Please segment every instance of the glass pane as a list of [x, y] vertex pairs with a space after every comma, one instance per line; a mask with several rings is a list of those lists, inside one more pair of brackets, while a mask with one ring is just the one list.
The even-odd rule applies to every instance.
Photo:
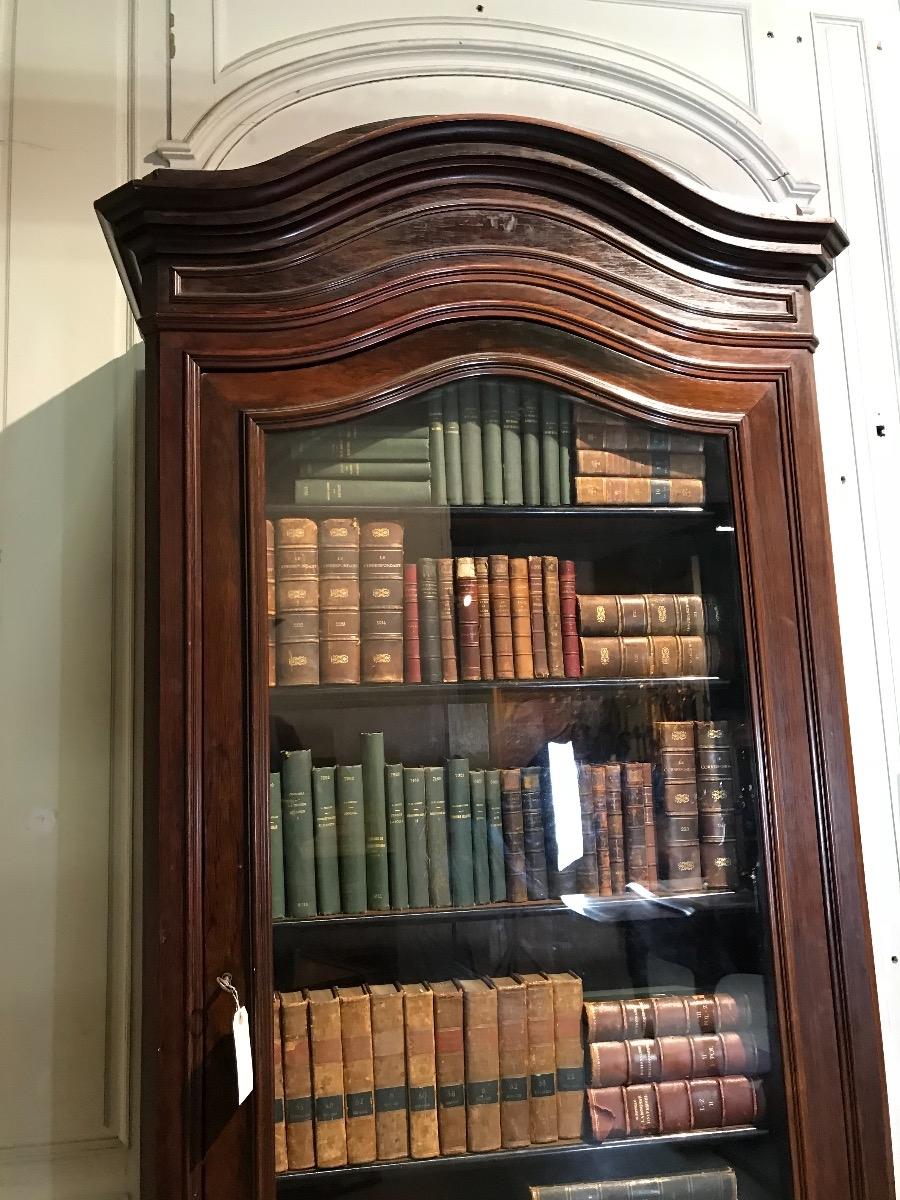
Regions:
[[[363, 418], [267, 436], [272, 871], [276, 1022], [276, 1158], [278, 1196], [449, 1197], [467, 1186], [480, 1195], [562, 1197], [562, 1185], [607, 1183], [583, 1196], [789, 1198], [790, 1188], [769, 942], [757, 847], [758, 800], [728, 461], [724, 439], [673, 432], [518, 378], [477, 377], [446, 385]], [[615, 1191], [610, 1181], [661, 1179], [667, 1183]]]

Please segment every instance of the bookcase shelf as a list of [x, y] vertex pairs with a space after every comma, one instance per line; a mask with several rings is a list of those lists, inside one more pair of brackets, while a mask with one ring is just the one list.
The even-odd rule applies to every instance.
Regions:
[[595, 506], [455, 505], [451, 506], [369, 505], [337, 505], [294, 504], [267, 505], [266, 516], [272, 520], [284, 517], [309, 516], [313, 518], [346, 515], [377, 519], [388, 514], [398, 519], [405, 515], [415, 518], [446, 522], [485, 520], [530, 520], [536, 517], [595, 520], [599, 518], [616, 519], [632, 519], [638, 517], [659, 520], [676, 517], [687, 518], [693, 522], [714, 520], [720, 515], [714, 508], [694, 506]]

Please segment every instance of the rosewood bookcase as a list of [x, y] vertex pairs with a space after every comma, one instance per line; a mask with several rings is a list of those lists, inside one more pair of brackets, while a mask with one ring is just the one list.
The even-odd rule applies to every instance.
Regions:
[[[893, 1195], [881, 1051], [859, 847], [813, 377], [810, 293], [847, 242], [833, 220], [737, 212], [616, 146], [566, 128], [505, 117], [433, 117], [349, 130], [255, 167], [216, 173], [157, 171], [102, 198], [96, 207], [147, 345], [145, 849], [142, 1170], [144, 1200], [530, 1196], [640, 1196], [802, 1200], [880, 1200]], [[236, 1003], [247, 1010], [255, 1085], [239, 1104], [232, 1032]]]

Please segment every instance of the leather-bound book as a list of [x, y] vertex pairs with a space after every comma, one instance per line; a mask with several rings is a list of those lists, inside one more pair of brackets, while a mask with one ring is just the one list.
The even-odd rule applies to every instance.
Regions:
[[491, 623], [491, 608], [488, 559], [485, 555], [474, 558], [475, 565], [478, 618], [478, 632], [480, 663], [480, 678], [490, 680], [494, 678], [494, 664], [493, 641]]
[[[556, 557], [544, 556], [541, 561], [543, 612], [548, 674], [556, 679], [566, 676], [562, 622], [561, 575], [561, 565]], [[538, 657], [535, 658], [536, 670], [538, 666]]]
[[335, 768], [331, 767], [312, 768], [312, 787], [315, 836], [315, 859], [318, 911], [324, 915], [339, 913], [341, 909], [335, 778]]
[[657, 745], [657, 789], [660, 814], [658, 856], [661, 878], [665, 879], [668, 891], [694, 891], [702, 887], [702, 879], [697, 821], [697, 789], [694, 753], [694, 723], [690, 721], [655, 722], [654, 729]]
[[429, 874], [427, 849], [425, 771], [420, 767], [403, 767], [409, 904], [411, 908], [427, 908], [429, 904]]
[[358, 521], [353, 517], [324, 519], [319, 525], [320, 613], [320, 678], [323, 683], [360, 683], [360, 644], [359, 627], [360, 595], [358, 565], [360, 532]]
[[670, 892], [700, 891], [703, 883], [698, 830], [698, 820], [696, 816], [663, 817], [660, 828], [661, 842], [659, 849], [659, 861]]
[[428, 404], [429, 426], [429, 458], [431, 473], [431, 499], [433, 505], [446, 506], [448, 502], [445, 457], [443, 403], [443, 389], [438, 388], [431, 393]]
[[266, 535], [267, 627], [267, 674], [269, 686], [275, 685], [277, 680], [276, 674], [275, 653], [276, 640], [275, 636], [276, 600], [275, 541], [275, 529], [273, 521], [267, 520], [265, 524]]
[[[558, 568], [563, 672], [566, 678], [578, 678], [582, 675], [580, 642], [578, 634], [576, 606], [577, 605], [575, 563], [571, 560], [560, 560]], [[551, 674], [555, 676], [554, 659], [551, 654]]]
[[714, 889], [734, 889], [738, 884], [735, 805], [736, 797], [734, 755], [730, 725], [726, 722], [696, 722], [697, 781], [700, 818], [700, 846], [702, 875], [707, 886]]
[[440, 1153], [438, 1131], [436, 1091], [436, 1070], [433, 1003], [432, 993], [421, 983], [405, 983], [400, 985], [403, 994], [410, 1151], [411, 1158], [418, 1159], [434, 1157]]
[[404, 645], [403, 638], [405, 585], [403, 575], [403, 527], [399, 522], [383, 521], [363, 524], [360, 536], [360, 602], [362, 618], [362, 681], [370, 683], [402, 683], [404, 678]]
[[592, 775], [590, 767], [586, 764], [581, 764], [578, 769], [578, 780], [581, 817], [582, 841], [584, 852], [576, 865], [576, 885], [578, 892], [588, 895], [598, 895], [600, 890]]
[[609, 839], [608, 811], [606, 782], [607, 776], [606, 767], [602, 765], [589, 765], [584, 768], [590, 775], [595, 827], [599, 891], [600, 896], [609, 896], [613, 895]]
[[406, 840], [406, 821], [402, 763], [385, 765], [385, 783], [387, 810], [388, 856], [390, 904], [392, 910], [406, 910], [409, 906], [408, 871]]
[[456, 981], [463, 995], [464, 1012], [467, 1148], [473, 1152], [497, 1150], [501, 1145], [499, 1042], [497, 992], [481, 979], [462, 979]]
[[450, 558], [442, 558], [437, 560], [438, 611], [441, 655], [442, 678], [444, 682], [457, 682], [459, 677], [457, 661], [457, 645], [454, 614], [455, 606], [454, 583], [454, 560]]
[[501, 419], [500, 384], [494, 380], [479, 380], [479, 387], [481, 402], [481, 430], [483, 462], [484, 503], [490, 505], [502, 505], [504, 501]]
[[465, 379], [458, 384], [459, 400], [461, 460], [463, 494], [463, 502], [468, 505], [481, 505], [485, 504], [483, 465], [481, 408], [478, 381], [474, 379]]
[[717, 1168], [703, 1171], [660, 1176], [633, 1178], [623, 1180], [530, 1187], [528, 1200], [738, 1200], [736, 1175], [731, 1168]]
[[450, 880], [445, 779], [445, 769], [439, 766], [424, 767], [428, 891], [431, 907], [449, 907], [452, 902]]
[[646, 818], [644, 788], [644, 763], [628, 762], [622, 766], [622, 803], [626, 878], [628, 882], [635, 882], [645, 887], [649, 887], [649, 875], [647, 863]]
[[273, 1001], [273, 1025], [274, 1029], [273, 1064], [274, 1100], [273, 1118], [274, 1124], [275, 1170], [276, 1174], [289, 1170], [289, 1164], [286, 1137], [285, 1102], [281, 1021], [281, 998], [276, 992]]
[[502, 816], [502, 803], [500, 773], [499, 769], [488, 769], [484, 772], [485, 778], [485, 790], [490, 888], [490, 899], [495, 902], [507, 899]]
[[481, 677], [478, 600], [474, 557], [458, 557], [456, 561], [456, 575], [455, 586], [457, 630], [459, 650], [459, 669], [461, 679], [465, 681], [479, 680]]
[[540, 771], [543, 821], [548, 887], [548, 896], [555, 898], [575, 894], [577, 890], [577, 861], [564, 861], [560, 851], [557, 833], [557, 818], [564, 824], [569, 821], [580, 823], [580, 797], [565, 790], [562, 794], [554, 795], [550, 771], [545, 767]]
[[727, 1032], [702, 1035], [675, 1036], [619, 1042], [607, 1041], [589, 1043], [590, 1085], [594, 1087], [621, 1086], [634, 1084], [731, 1075], [760, 1075], [768, 1070], [767, 1056], [750, 1033]]
[[[545, 624], [542, 557], [530, 555], [527, 561], [528, 571], [530, 619], [534, 678], [547, 678], [550, 674], [548, 658], [548, 648]], [[561, 633], [559, 650], [561, 651]]]
[[500, 1076], [500, 1110], [501, 1146], [506, 1149], [530, 1145], [530, 1112], [528, 1094], [529, 1060], [528, 1045], [528, 1023], [526, 989], [522, 982], [507, 976], [489, 980], [497, 993], [498, 1040]]
[[316, 1164], [319, 1168], [347, 1164], [347, 1148], [344, 1101], [343, 1063], [341, 1033], [340, 1002], [331, 989], [311, 989], [306, 992], [309, 1003], [310, 1040], [314, 1109]]
[[447, 768], [447, 801], [450, 881], [453, 905], [457, 907], [470, 907], [475, 902], [472, 827], [472, 816], [468, 759], [456, 757], [449, 760]]
[[543, 504], [557, 506], [560, 502], [559, 433], [559, 400], [555, 391], [547, 387], [541, 387], [541, 487]]
[[526, 558], [509, 558], [509, 570], [511, 617], [515, 675], [517, 679], [529, 679], [534, 677], [534, 667], [532, 645], [528, 572], [528, 563]]
[[556, 1100], [556, 1058], [552, 983], [546, 976], [534, 973], [513, 976], [526, 988], [527, 1019], [528, 1027], [530, 1140], [534, 1145], [558, 1141], [558, 1120]]
[[[313, 685], [318, 683], [320, 674], [319, 619], [320, 585], [316, 567], [316, 574], [275, 579], [277, 613], [275, 625], [276, 651], [276, 682], [281, 685]], [[280, 553], [276, 543], [276, 556]], [[281, 530], [276, 529], [276, 538]]]
[[370, 997], [362, 986], [335, 988], [340, 1007], [343, 1074], [344, 1083], [347, 1160], [350, 1164], [374, 1162], [376, 1155], [376, 1127], [374, 1103], [374, 1071]]
[[417, 566], [415, 563], [405, 563], [403, 570], [404, 587], [403, 596], [403, 637], [404, 659], [404, 681], [408, 683], [421, 683], [422, 677], [419, 624], [419, 608]]
[[648, 881], [647, 886], [652, 891], [656, 891], [658, 884], [658, 858], [652, 772], [652, 764], [648, 762], [642, 764], [642, 784], [644, 796], [645, 826], [645, 835]]
[[712, 995], [663, 995], [639, 999], [586, 1001], [584, 1005], [588, 1041], [617, 1041], [744, 1031], [751, 1025], [751, 1012], [746, 998], [722, 992]]
[[474, 901], [477, 905], [491, 902], [491, 891], [485, 780], [485, 772], [481, 770], [470, 770], [469, 775], [472, 822], [473, 865], [474, 885]]
[[594, 1139], [598, 1141], [622, 1137], [677, 1134], [695, 1130], [732, 1128], [759, 1124], [765, 1116], [764, 1095], [760, 1081], [741, 1076], [729, 1076], [717, 1079], [700, 1079], [612, 1088], [591, 1088], [586, 1092]]
[[293, 1171], [315, 1166], [314, 1134], [308, 1011], [308, 999], [301, 991], [281, 994], [281, 1022], [284, 1077], [285, 1111], [288, 1168]]
[[519, 384], [521, 427], [522, 465], [524, 504], [532, 506], [541, 505], [541, 438], [538, 390], [534, 384]]
[[606, 765], [606, 803], [609, 847], [611, 887], [613, 895], [625, 894], [626, 874], [624, 836], [624, 818], [622, 804], [622, 788], [621, 765], [616, 762]]
[[528, 899], [525, 858], [523, 814], [521, 788], [521, 773], [519, 769], [504, 769], [500, 771], [501, 806], [506, 880], [506, 899], [513, 903], [522, 903]]
[[700, 843], [700, 866], [702, 877], [708, 888], [716, 890], [737, 888], [739, 875], [738, 870], [736, 845], [734, 840], [725, 840], [724, 834], [721, 841], [709, 836], [702, 839]]
[[701, 452], [653, 451], [576, 450], [575, 455], [575, 470], [578, 475], [589, 476], [626, 476], [648, 478], [703, 478], [705, 474], [705, 457]]
[[418, 562], [419, 628], [419, 639], [422, 679], [425, 683], [437, 683], [443, 680], [442, 668], [436, 559], [424, 558]]
[[581, 1138], [584, 1106], [585, 1079], [584, 1074], [584, 1050], [582, 1040], [582, 1017], [583, 995], [582, 980], [572, 971], [547, 974], [553, 989], [554, 1026], [556, 1067], [556, 1091], [558, 1134], [560, 1140], [576, 1140]]
[[299, 919], [317, 914], [311, 755], [309, 749], [284, 752], [282, 760], [282, 824], [284, 845], [286, 916], [292, 919]]
[[571, 502], [571, 459], [572, 429], [571, 402], [562, 396], [559, 400], [559, 436], [558, 443], [559, 465], [559, 504], [568, 506]]
[[519, 385], [513, 382], [504, 382], [500, 384], [502, 437], [502, 448], [504, 503], [510, 505], [520, 505], [524, 503], [522, 469], [521, 420], [520, 413]]
[[346, 913], [365, 912], [367, 905], [366, 866], [366, 838], [362, 765], [343, 765], [337, 767], [335, 773], [340, 886], [342, 911]]
[[363, 732], [360, 736], [365, 838], [365, 872], [367, 899], [366, 909], [372, 911], [387, 910], [390, 906], [389, 874], [387, 836], [387, 806], [385, 786], [385, 768], [384, 733], [378, 732]]
[[649, 426], [600, 409], [589, 408], [584, 405], [576, 405], [573, 415], [577, 437], [577, 449], [615, 450], [622, 451], [643, 451], [702, 452], [704, 448], [704, 439], [702, 435], [689, 434]]
[[495, 677], [499, 679], [515, 679], [515, 674], [509, 569], [509, 559], [507, 555], [490, 555], [489, 560], [489, 588]]
[[444, 388], [443, 405], [444, 446], [447, 500], [448, 505], [461, 505], [463, 501], [463, 491], [461, 445], [460, 417], [458, 393], [458, 385], [454, 384]]
[[281, 777], [279, 772], [272, 772], [269, 777], [269, 818], [270, 840], [270, 867], [272, 902], [272, 919], [283, 919], [286, 915], [286, 910], [282, 807]]
[[662, 506], [701, 506], [705, 499], [705, 485], [703, 479], [682, 479], [579, 476], [574, 479], [576, 503], [603, 506], [607, 505]]
[[466, 1152], [466, 1079], [463, 1022], [463, 996], [457, 984], [451, 980], [427, 984], [433, 995], [437, 1093], [437, 1110], [440, 1151], [443, 1156]]
[[540, 769], [536, 767], [521, 769], [521, 793], [525, 874], [527, 889], [527, 899], [532, 900], [543, 900], [549, 898], [549, 890]]
[[392, 983], [365, 985], [371, 999], [371, 1011], [377, 1159], [382, 1162], [406, 1158], [409, 1152], [403, 996], [398, 986]]
[[267, 618], [267, 657], [266, 661], [267, 671], [267, 681], [270, 688], [277, 685], [277, 651], [276, 618]]

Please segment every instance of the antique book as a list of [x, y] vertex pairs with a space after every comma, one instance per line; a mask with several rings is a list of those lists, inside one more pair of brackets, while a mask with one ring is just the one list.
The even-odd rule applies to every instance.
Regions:
[[658, 848], [658, 856], [663, 876], [667, 882], [667, 890], [673, 892], [700, 891], [703, 883], [697, 816], [686, 815], [660, 818], [660, 844]]
[[571, 502], [571, 455], [572, 433], [571, 400], [561, 396], [559, 400], [558, 426], [559, 488], [559, 504], [568, 506]]
[[528, 562], [526, 558], [509, 558], [509, 567], [510, 608], [515, 675], [516, 679], [529, 679], [534, 677], [534, 666], [532, 648], [528, 569]]
[[[547, 678], [550, 674], [548, 659], [548, 641], [545, 626], [543, 578], [543, 565], [541, 556], [529, 556], [527, 562], [528, 572], [530, 620], [534, 678]], [[560, 655], [561, 653], [561, 633], [560, 635]]]
[[296, 471], [297, 477], [302, 480], [339, 480], [428, 482], [432, 477], [430, 461], [381, 460], [339, 461], [310, 458], [298, 461]]
[[708, 673], [707, 640], [701, 636], [668, 637], [656, 636], [590, 636], [580, 638], [582, 672], [585, 677], [610, 679], [623, 678], [654, 678], [703, 677]]
[[613, 894], [611, 868], [606, 780], [607, 776], [606, 767], [602, 765], [590, 765], [585, 768], [590, 774], [595, 826], [598, 872], [599, 892], [600, 896], [609, 896]]
[[474, 379], [465, 379], [458, 384], [459, 400], [460, 437], [463, 502], [468, 505], [481, 505], [485, 504], [483, 467], [481, 409], [478, 380]]
[[504, 503], [510, 505], [521, 505], [524, 501], [522, 467], [522, 454], [520, 404], [518, 386], [511, 382], [500, 382], [502, 434], [502, 452]]
[[[677, 479], [585, 476], [575, 476], [575, 503], [597, 505], [674, 506], [701, 506], [705, 499], [705, 485], [703, 479]], [[420, 485], [404, 484], [397, 487], [411, 487]]]
[[310, 1047], [314, 1108], [314, 1122], [316, 1161], [318, 1167], [337, 1166], [347, 1164], [347, 1148], [344, 1101], [343, 1064], [341, 1034], [340, 1002], [331, 989], [311, 989], [306, 992], [309, 1001]]
[[431, 503], [431, 485], [429, 481], [382, 479], [377, 480], [357, 478], [327, 479], [298, 479], [295, 484], [294, 497], [295, 504], [326, 504], [338, 506], [355, 505], [427, 505]]
[[501, 1143], [499, 1042], [497, 992], [482, 979], [461, 979], [456, 981], [463, 995], [464, 1016], [467, 1146], [469, 1151], [480, 1152], [500, 1149]]
[[581, 1033], [583, 995], [582, 980], [576, 973], [570, 971], [546, 975], [552, 984], [556, 1065], [556, 1094], [558, 1135], [561, 1140], [576, 1140], [581, 1138], [584, 1106], [585, 1079], [584, 1074], [584, 1052]]
[[611, 763], [605, 767], [606, 781], [606, 805], [611, 887], [613, 896], [624, 894], [626, 882], [626, 870], [624, 844], [624, 817], [622, 807], [622, 791], [621, 764]]
[[713, 995], [690, 995], [676, 994], [617, 1000], [586, 1000], [584, 1006], [588, 1041], [615, 1041], [744, 1031], [752, 1024], [748, 998], [723, 992]]
[[502, 505], [504, 501], [500, 390], [500, 383], [494, 380], [481, 380], [478, 385], [481, 399], [481, 431], [483, 466], [484, 503], [488, 505]]
[[658, 857], [653, 785], [652, 764], [646, 761], [642, 766], [642, 784], [644, 796], [645, 836], [648, 882], [647, 887], [654, 892], [658, 886]]
[[551, 776], [546, 765], [540, 771], [542, 813], [549, 896], [555, 898], [575, 894], [577, 889], [577, 859], [568, 860], [568, 856], [564, 859], [557, 839], [557, 819], [565, 827], [567, 821], [577, 822], [580, 829], [580, 800], [578, 795], [564, 791], [560, 794], [554, 794]]
[[457, 984], [451, 980], [427, 984], [433, 995], [437, 1093], [437, 1111], [440, 1152], [443, 1156], [466, 1152], [466, 1074], [463, 1027], [463, 996]]
[[335, 767], [323, 767], [312, 769], [312, 789], [315, 835], [315, 861], [318, 911], [324, 915], [339, 913], [341, 908], [335, 779]]
[[541, 439], [538, 392], [534, 384], [521, 384], [519, 388], [522, 456], [523, 497], [525, 505], [536, 506], [541, 505]]
[[286, 916], [294, 920], [314, 915], [317, 911], [311, 752], [307, 750], [286, 751], [282, 758], [281, 784], [282, 794], [282, 831], [284, 847]]
[[708, 887], [715, 889], [735, 889], [738, 884], [736, 833], [737, 823], [735, 812], [737, 790], [735, 785], [734, 756], [730, 724], [726, 722], [696, 722], [696, 749], [698, 805], [700, 813], [700, 853], [703, 878]]
[[421, 660], [422, 680], [426, 683], [442, 682], [443, 677], [442, 668], [438, 597], [437, 570], [436, 561], [432, 558], [422, 558], [418, 564], [419, 611], [419, 641]]
[[485, 772], [481, 770], [469, 770], [472, 829], [474, 901], [477, 905], [491, 902], [491, 893], [485, 779]]
[[620, 1042], [602, 1041], [589, 1043], [590, 1085], [596, 1087], [614, 1086], [728, 1075], [760, 1075], [768, 1070], [767, 1056], [751, 1033], [725, 1032], [713, 1034], [670, 1036], [654, 1039], [638, 1039]]
[[[576, 587], [575, 564], [570, 560], [560, 560], [558, 567], [562, 652], [564, 676], [568, 678], [576, 678], [581, 676], [581, 658], [576, 611]], [[555, 674], [554, 661], [551, 657], [551, 674]]]
[[283, 685], [306, 685], [319, 683], [319, 633], [318, 629], [319, 581], [317, 533], [316, 523], [308, 518], [281, 518], [275, 523], [272, 586], [274, 591], [275, 639], [275, 666], [276, 682]]
[[703, 600], [698, 594], [646, 594], [577, 595], [577, 603], [580, 633], [591, 636], [636, 635], [703, 635], [705, 631]]
[[428, 890], [431, 907], [449, 907], [452, 902], [450, 879], [445, 778], [445, 768], [438, 766], [424, 767]]
[[454, 560], [450, 558], [441, 558], [436, 560], [437, 572], [437, 593], [441, 656], [442, 678], [444, 682], [458, 682], [457, 646], [454, 613], [455, 609], [454, 580]]
[[359, 621], [360, 601], [358, 563], [360, 530], [356, 517], [324, 519], [319, 525], [320, 613], [320, 678], [323, 683], [360, 683], [360, 650]]
[[639, 762], [628, 762], [622, 765], [622, 808], [626, 881], [635, 882], [644, 887], [649, 887], [649, 873], [647, 861], [646, 814], [644, 788], [644, 764]]
[[705, 455], [701, 452], [615, 450], [576, 450], [575, 455], [575, 474], [583, 476], [621, 476], [702, 479], [705, 475]]
[[425, 772], [422, 767], [404, 767], [403, 772], [409, 902], [410, 908], [427, 908], [429, 904], [429, 877], [427, 848]]
[[525, 984], [528, 1028], [530, 1141], [534, 1144], [557, 1142], [559, 1134], [556, 1095], [556, 1057], [552, 982], [545, 976], [533, 972], [514, 976], [516, 980]]
[[511, 679], [515, 677], [509, 569], [509, 559], [507, 555], [489, 555], [489, 589], [494, 660], [494, 672], [497, 679]]
[[303, 432], [292, 449], [292, 456], [302, 462], [316, 459], [324, 462], [349, 460], [355, 462], [428, 462], [429, 454], [428, 428], [403, 424], [395, 420], [381, 423], [375, 422], [370, 417], [361, 422], [345, 423], [338, 427], [324, 427]]
[[502, 811], [502, 796], [499, 769], [488, 769], [484, 772], [485, 778], [485, 788], [490, 886], [490, 895], [492, 902], [503, 901], [507, 898]]
[[452, 900], [455, 907], [467, 907], [474, 904], [474, 874], [469, 764], [468, 759], [456, 757], [449, 760], [447, 767], [447, 804], [449, 848], [449, 862]]
[[409, 1128], [410, 1156], [415, 1159], [435, 1157], [440, 1153], [438, 1131], [436, 1093], [436, 1070], [433, 1003], [432, 993], [422, 983], [405, 983], [400, 985], [403, 994]]
[[409, 906], [408, 871], [406, 840], [406, 821], [403, 780], [403, 765], [399, 764], [385, 764], [385, 784], [387, 815], [387, 842], [390, 906], [394, 910], [406, 910]]
[[403, 678], [406, 683], [422, 683], [422, 672], [419, 625], [419, 603], [417, 565], [413, 563], [405, 563], [403, 569]]
[[559, 560], [552, 556], [544, 556], [541, 561], [542, 573], [542, 593], [548, 674], [553, 677], [560, 678], [566, 675], [562, 621], [562, 610], [560, 568]]
[[374, 1103], [374, 1071], [370, 997], [362, 986], [335, 988], [340, 1007], [341, 1041], [344, 1089], [347, 1160], [349, 1164], [373, 1162], [376, 1156], [376, 1127]]
[[487, 680], [494, 679], [494, 656], [491, 623], [491, 607], [488, 558], [484, 555], [474, 558], [475, 567], [478, 616], [478, 632], [480, 663], [480, 678]]
[[444, 443], [447, 503], [451, 505], [459, 505], [463, 503], [463, 492], [459, 401], [457, 395], [456, 385], [444, 388], [443, 409]]
[[521, 786], [521, 773], [519, 769], [504, 769], [500, 771], [501, 801], [506, 883], [506, 899], [513, 903], [522, 903], [528, 899], [524, 841], [524, 828]]
[[279, 772], [272, 772], [269, 776], [269, 817], [270, 839], [270, 866], [272, 897], [272, 919], [283, 919], [286, 915], [284, 857], [282, 814], [281, 776]]
[[273, 1001], [273, 1022], [274, 1034], [273, 1057], [273, 1076], [274, 1106], [273, 1110], [275, 1170], [276, 1174], [289, 1170], [289, 1163], [286, 1136], [285, 1101], [283, 1066], [283, 1051], [281, 1025], [281, 998], [276, 992]]
[[367, 904], [366, 863], [366, 836], [364, 806], [363, 774], [361, 765], [340, 765], [335, 770], [337, 824], [341, 899], [343, 913], [366, 912]]
[[696, 1172], [584, 1183], [537, 1186], [529, 1188], [529, 1200], [738, 1200], [737, 1179], [732, 1168], [716, 1168]]
[[429, 456], [431, 475], [431, 500], [433, 504], [444, 506], [448, 503], [445, 458], [443, 400], [443, 389], [435, 389], [429, 399], [428, 407], [429, 421]]
[[387, 805], [385, 787], [384, 733], [380, 732], [363, 732], [360, 736], [361, 746], [365, 841], [365, 873], [368, 910], [376, 911], [391, 908], [390, 899], [387, 837]]
[[708, 835], [701, 838], [700, 845], [700, 869], [703, 880], [709, 889], [735, 889], [738, 885], [738, 869], [736, 845], [734, 839], [726, 839], [724, 832], [720, 838]]
[[315, 1159], [308, 1009], [308, 999], [301, 991], [281, 994], [281, 1021], [284, 1080], [285, 1114], [288, 1166], [289, 1170], [300, 1170], [315, 1166]]
[[477, 680], [481, 678], [478, 599], [474, 557], [463, 556], [456, 559], [455, 596], [460, 678], [465, 681]]
[[669, 891], [694, 891], [702, 887], [702, 879], [697, 818], [697, 789], [694, 753], [694, 723], [690, 721], [659, 721], [654, 723], [654, 734], [656, 739], [657, 789], [659, 816], [657, 852], [661, 875]]
[[362, 681], [370, 683], [402, 683], [404, 678], [403, 614], [405, 590], [403, 572], [403, 526], [398, 522], [382, 521], [363, 524], [360, 534], [360, 603], [362, 619]]
[[371, 1012], [377, 1160], [390, 1161], [407, 1157], [409, 1152], [407, 1113], [406, 1064], [403, 996], [397, 984], [366, 984], [371, 1003]]
[[541, 427], [541, 482], [542, 500], [545, 505], [558, 506], [560, 502], [559, 429], [559, 400], [555, 391], [547, 387], [542, 387], [540, 397]]
[[530, 1111], [528, 1093], [529, 1064], [528, 1021], [526, 990], [521, 981], [508, 977], [497, 977], [489, 981], [497, 993], [498, 1049], [499, 1049], [501, 1146], [506, 1149], [530, 1145]]
[[579, 801], [580, 805], [583, 854], [576, 864], [576, 887], [579, 893], [589, 895], [599, 895], [600, 888], [592, 773], [589, 764], [580, 764], [578, 770]]
[[589, 409], [583, 405], [576, 405], [573, 412], [577, 449], [614, 450], [626, 451], [635, 450], [644, 450], [686, 452], [700, 453], [704, 448], [704, 436], [667, 430], [627, 420], [597, 409]]
[[587, 1097], [593, 1136], [599, 1142], [611, 1138], [682, 1133], [695, 1130], [731, 1128], [759, 1124], [765, 1116], [765, 1102], [761, 1081], [741, 1076], [729, 1076], [721, 1078], [675, 1081], [626, 1087], [587, 1089]]
[[549, 897], [548, 868], [547, 867], [540, 767], [521, 769], [521, 794], [525, 874], [527, 889], [527, 899], [532, 900], [543, 900]]

